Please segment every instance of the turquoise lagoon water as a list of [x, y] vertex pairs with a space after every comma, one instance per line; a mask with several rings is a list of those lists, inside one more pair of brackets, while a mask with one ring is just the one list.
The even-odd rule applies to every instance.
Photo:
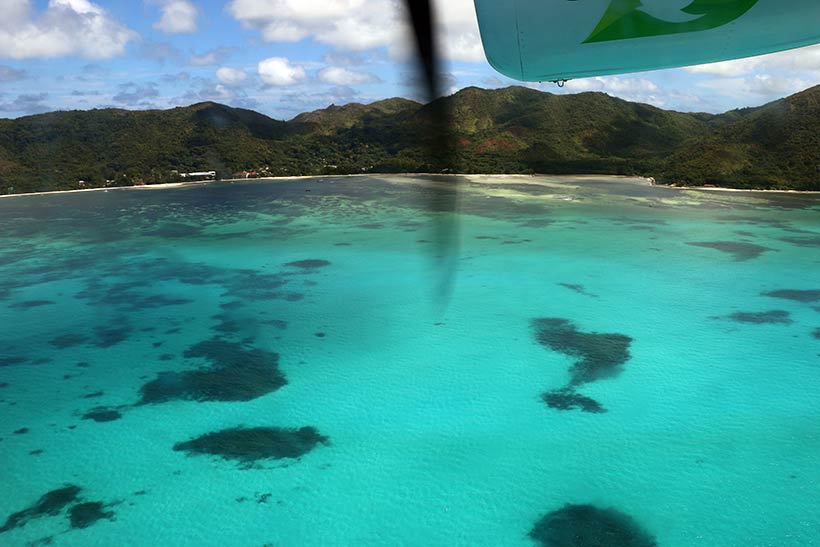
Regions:
[[[347, 177], [35, 196], [0, 200], [0, 399], [3, 414], [0, 447], [0, 544], [13, 546], [408, 545], [820, 546], [820, 277], [820, 197], [795, 195], [676, 191], [626, 179], [522, 177], [468, 179], [463, 187], [455, 278], [446, 307], [438, 299], [440, 243], [426, 206], [432, 182], [423, 179]], [[559, 539], [567, 531], [610, 539]]]

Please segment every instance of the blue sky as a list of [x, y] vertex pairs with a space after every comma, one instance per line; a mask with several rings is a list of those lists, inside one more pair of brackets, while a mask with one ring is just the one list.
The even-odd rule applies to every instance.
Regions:
[[[54, 110], [118, 107], [130, 109], [167, 108], [209, 100], [257, 110], [278, 119], [289, 119], [300, 112], [351, 102], [368, 102], [394, 96], [414, 97], [416, 92], [409, 37], [398, 0], [4, 0], [0, 25], [0, 117], [13, 117]], [[691, 68], [570, 81], [562, 90], [551, 84], [525, 84], [549, 92], [564, 93], [592, 90], [675, 110], [721, 112], [734, 108], [759, 105], [820, 83], [820, 48], [815, 46], [768, 56]], [[500, 87], [519, 84], [496, 73], [487, 63], [480, 45], [472, 0], [438, 0], [442, 39], [445, 45], [448, 93], [467, 86]]]

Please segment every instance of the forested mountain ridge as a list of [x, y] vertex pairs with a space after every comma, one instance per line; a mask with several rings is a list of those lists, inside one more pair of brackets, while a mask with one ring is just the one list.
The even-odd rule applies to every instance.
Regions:
[[[289, 121], [279, 121], [255, 112], [208, 102], [168, 110], [132, 111], [113, 109], [48, 113], [11, 120], [0, 118], [0, 194], [77, 188], [81, 180], [86, 187], [166, 182], [178, 179], [181, 173], [216, 170], [223, 179], [235, 175], [312, 175], [349, 173], [454, 171], [466, 173], [596, 173], [653, 175], [659, 182], [694, 185], [708, 184], [749, 188], [820, 189], [820, 86], [763, 106], [716, 115], [668, 111], [595, 93], [556, 95], [521, 87], [492, 90], [468, 88], [428, 106], [404, 99], [388, 99], [367, 105], [349, 104], [302, 114]], [[426, 143], [441, 107], [449, 110], [457, 153], [451, 158], [430, 157]]]

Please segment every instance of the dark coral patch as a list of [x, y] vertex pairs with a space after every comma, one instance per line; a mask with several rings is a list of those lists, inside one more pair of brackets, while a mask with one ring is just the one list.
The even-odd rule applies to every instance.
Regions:
[[76, 529], [81, 529], [86, 528], [94, 524], [98, 521], [104, 519], [112, 520], [114, 517], [114, 512], [110, 511], [104, 511], [104, 504], [98, 501], [96, 502], [85, 502], [73, 506], [69, 512], [69, 516], [71, 528]]
[[220, 322], [212, 329], [216, 331], [227, 334], [234, 334], [240, 332], [242, 329], [242, 325], [238, 320], [232, 319], [229, 314], [225, 312], [212, 316], [212, 319], [216, 319]]
[[25, 427], [13, 431], [15, 432], [12, 433], [19, 435], [28, 433], [30, 430], [29, 428]]
[[779, 238], [783, 241], [797, 246], [804, 247], [820, 247], [820, 236], [816, 236], [812, 237], [791, 237]]
[[366, 224], [362, 224], [358, 225], [359, 228], [371, 230], [376, 230], [384, 228], [384, 224], [378, 223], [364, 223]]
[[779, 290], [763, 293], [761, 295], [770, 297], [795, 301], [803, 303], [811, 303], [820, 300], [820, 290]]
[[59, 349], [64, 349], [82, 344], [88, 340], [87, 336], [79, 334], [66, 334], [55, 337], [48, 342], [53, 346]]
[[[812, 334], [813, 338], [820, 340], [820, 328], [816, 328], [813, 332]], [[0, 387], [2, 387], [1, 385]]]
[[95, 391], [97, 392], [92, 392], [82, 396], [84, 399], [88, 399], [101, 397], [105, 394], [104, 393], [103, 391]]
[[580, 294], [591, 297], [595, 298], [599, 297], [597, 295], [587, 292], [584, 286], [580, 284], [562, 283], [558, 283], [558, 285]]
[[169, 296], [161, 294], [157, 294], [139, 298], [139, 299], [131, 308], [136, 310], [143, 309], [148, 309], [169, 306], [178, 306], [195, 302], [190, 299]]
[[543, 393], [542, 398], [547, 405], [551, 408], [562, 411], [579, 410], [590, 413], [603, 413], [607, 411], [602, 405], [593, 399], [575, 392], [568, 388], [564, 389]]
[[571, 385], [575, 386], [614, 376], [620, 372], [620, 366], [630, 359], [629, 347], [632, 341], [629, 336], [615, 333], [587, 333], [579, 331], [570, 320], [558, 318], [533, 319], [533, 325], [537, 341], [550, 349], [579, 359], [571, 368]]
[[310, 270], [325, 267], [331, 264], [329, 261], [320, 259], [304, 259], [306, 260], [301, 260], [287, 263], [286, 266]]
[[[95, 279], [87, 283], [85, 290], [80, 292], [76, 296], [98, 306], [118, 307], [126, 311], [137, 311], [145, 309], [153, 309], [168, 306], [174, 306], [186, 304], [192, 302], [191, 300], [163, 294], [146, 294], [138, 290], [145, 287], [145, 282], [137, 281], [105, 284]], [[133, 272], [135, 276], [138, 272]]]
[[127, 339], [132, 330], [131, 326], [124, 325], [120, 326], [115, 326], [99, 327], [95, 329], [95, 337], [94, 346], [101, 348], [107, 348], [118, 344]]
[[279, 299], [283, 298], [283, 294], [276, 290], [287, 284], [289, 281], [278, 274], [262, 274], [249, 270], [242, 270], [242, 275], [238, 275], [224, 283], [228, 290], [221, 296], [249, 300], [262, 300]]
[[729, 319], [736, 322], [758, 324], [792, 324], [789, 312], [781, 310], [772, 310], [764, 312], [737, 312], [730, 315]]
[[30, 520], [44, 516], [54, 516], [58, 514], [69, 504], [75, 501], [82, 488], [74, 485], [69, 485], [62, 488], [51, 491], [45, 494], [33, 505], [8, 517], [5, 523], [0, 529], [0, 533], [5, 532], [16, 528], [25, 526]]
[[179, 372], [163, 372], [155, 379], [142, 386], [140, 404], [158, 403], [173, 400], [220, 401], [246, 401], [254, 399], [276, 390], [288, 383], [278, 367], [279, 354], [254, 348], [249, 349], [240, 344], [215, 338], [197, 344], [188, 349], [183, 355], [188, 358], [202, 358], [212, 365], [204, 369]]
[[714, 249], [732, 255], [735, 261], [745, 261], [757, 258], [765, 252], [774, 250], [770, 248], [754, 244], [743, 242], [717, 241], [715, 242], [687, 242], [687, 245]]
[[83, 420], [93, 420], [97, 422], [109, 422], [118, 420], [123, 416], [119, 411], [105, 407], [98, 407], [91, 410], [83, 415]]
[[576, 505], [568, 504], [562, 508], [546, 515], [540, 519], [529, 533], [530, 538], [545, 547], [657, 547], [657, 542], [650, 534], [641, 528], [633, 518], [614, 509], [603, 509], [590, 505]]
[[19, 309], [29, 309], [46, 305], [51, 305], [56, 303], [50, 300], [29, 300], [15, 303], [11, 305], [12, 308]]
[[260, 460], [271, 459], [297, 458], [313, 450], [317, 444], [328, 444], [328, 438], [319, 434], [315, 427], [304, 427], [297, 429], [271, 428], [267, 427], [247, 428], [240, 427], [209, 433], [188, 441], [175, 444], [173, 450], [184, 451], [190, 455], [197, 454], [215, 455], [227, 460], [235, 460], [245, 465], [250, 465]]
[[19, 356], [14, 356], [10, 357], [0, 357], [0, 367], [9, 366], [26, 363], [28, 360], [27, 358]]

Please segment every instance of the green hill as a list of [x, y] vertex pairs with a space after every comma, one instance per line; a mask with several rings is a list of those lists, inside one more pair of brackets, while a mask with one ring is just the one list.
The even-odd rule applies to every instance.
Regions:
[[820, 190], [820, 85], [759, 108], [735, 111], [722, 116], [733, 119], [702, 138], [689, 141], [673, 154], [664, 168], [663, 179], [694, 185], [711, 184], [744, 188], [786, 188], [804, 190]]
[[[820, 189], [820, 86], [755, 109], [738, 110], [719, 115], [672, 112], [599, 94], [555, 95], [521, 87], [494, 90], [469, 88], [425, 106], [405, 99], [390, 99], [366, 105], [352, 104], [305, 113], [289, 121], [275, 120], [258, 113], [209, 102], [161, 111], [128, 111], [114, 109], [49, 113], [12, 120], [0, 119], [0, 193], [77, 188], [80, 179], [88, 186], [168, 182], [178, 178], [178, 173], [215, 170], [222, 177], [249, 171], [261, 175], [315, 175], [335, 173], [440, 171], [445, 168], [468, 173], [602, 173], [654, 175], [661, 182], [699, 185], [708, 184], [739, 187]], [[455, 156], [431, 156], [429, 144], [442, 111], [449, 112]]]

